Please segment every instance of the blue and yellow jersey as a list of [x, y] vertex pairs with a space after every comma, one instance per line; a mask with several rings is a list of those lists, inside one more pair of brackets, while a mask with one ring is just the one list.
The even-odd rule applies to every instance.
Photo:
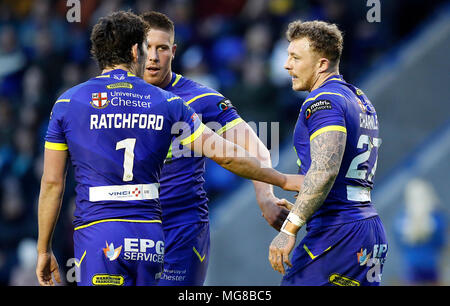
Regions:
[[294, 133], [294, 147], [298, 157], [299, 173], [305, 175], [311, 165], [310, 148], [310, 143], [314, 138], [327, 131], [340, 131], [347, 134], [346, 146], [340, 170], [335, 182], [328, 196], [321, 207], [315, 213], [308, 222], [309, 227], [333, 225], [368, 218], [377, 214], [371, 202], [370, 192], [373, 187], [373, 181], [377, 164], [378, 150], [380, 143], [377, 115], [373, 106], [364, 93], [359, 89], [344, 81], [342, 76], [335, 76], [329, 78], [318, 88], [310, 93], [302, 105]]
[[[68, 150], [74, 170], [76, 185], [76, 205], [74, 224], [76, 228], [96, 221], [114, 219], [161, 220], [161, 210], [159, 200], [159, 183], [160, 173], [171, 142], [181, 137], [180, 142], [186, 144], [198, 137], [205, 127], [192, 109], [179, 97], [146, 83], [141, 79], [123, 70], [117, 69], [91, 79], [66, 91], [56, 102], [53, 107], [46, 137], [45, 147], [54, 150]], [[185, 129], [176, 134], [172, 133], [172, 126], [178, 122], [183, 122]]]
[[[165, 229], [181, 225], [208, 221], [208, 209], [207, 205], [208, 201], [204, 187], [205, 158], [201, 157], [178, 156], [181, 154], [175, 154], [177, 146], [174, 142], [170, 149], [164, 166], [161, 175], [161, 192], [160, 196], [163, 213], [163, 225]], [[243, 121], [239, 116], [229, 100], [215, 90], [188, 79], [178, 74], [173, 73], [171, 82], [163, 89], [183, 98], [189, 106], [193, 108], [200, 118], [202, 122], [215, 131], [220, 135]]]

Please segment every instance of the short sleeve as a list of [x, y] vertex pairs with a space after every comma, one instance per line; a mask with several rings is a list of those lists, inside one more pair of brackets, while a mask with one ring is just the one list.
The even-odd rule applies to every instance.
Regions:
[[224, 97], [216, 106], [218, 111], [215, 121], [219, 123], [222, 127], [217, 131], [217, 134], [221, 135], [235, 126], [240, 123], [244, 121], [239, 115], [236, 109], [232, 104], [230, 100]]
[[306, 100], [305, 105], [301, 108], [304, 109], [303, 114], [304, 118], [303, 119], [308, 130], [311, 141], [312, 140], [319, 135], [328, 131], [340, 131], [346, 133], [345, 110], [345, 98], [339, 94], [333, 95], [329, 94], [325, 94], [317, 98], [310, 101]]
[[236, 108], [232, 104], [230, 100], [221, 95], [210, 95], [197, 102], [193, 107], [200, 116], [203, 123], [208, 125], [212, 129], [216, 131], [216, 133], [220, 135], [238, 124], [244, 120], [238, 115]]
[[58, 99], [54, 105], [51, 113], [48, 127], [47, 132], [45, 138], [45, 148], [53, 150], [63, 151], [68, 149], [68, 147], [65, 135], [65, 115], [70, 102], [70, 99]]

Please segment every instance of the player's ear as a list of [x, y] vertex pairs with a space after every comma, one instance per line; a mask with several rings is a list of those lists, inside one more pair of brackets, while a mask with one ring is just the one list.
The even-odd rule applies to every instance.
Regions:
[[133, 45], [132, 48], [132, 62], [137, 62], [138, 58], [138, 45], [137, 43]]
[[175, 57], [176, 49], [177, 49], [177, 45], [175, 43], [172, 47], [172, 59], [176, 58]]
[[319, 67], [318, 66], [319, 73], [327, 72], [330, 67], [330, 61], [326, 58], [320, 58], [318, 63]]

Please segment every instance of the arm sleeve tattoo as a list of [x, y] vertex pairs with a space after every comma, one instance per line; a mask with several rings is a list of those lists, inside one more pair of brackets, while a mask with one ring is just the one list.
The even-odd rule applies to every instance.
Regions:
[[310, 145], [311, 165], [307, 173], [301, 190], [298, 196], [294, 208], [293, 206], [292, 212], [300, 216], [306, 221], [311, 217], [318, 208], [322, 205], [333, 185], [339, 171], [346, 143], [346, 133], [338, 131], [328, 131], [316, 137], [312, 140]]

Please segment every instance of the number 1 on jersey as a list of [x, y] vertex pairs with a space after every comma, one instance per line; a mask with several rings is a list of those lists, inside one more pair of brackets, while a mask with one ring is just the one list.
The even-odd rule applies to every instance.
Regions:
[[124, 168], [123, 181], [127, 182], [133, 180], [133, 176], [134, 156], [134, 149], [136, 142], [136, 138], [128, 138], [121, 141], [117, 142], [116, 146], [116, 150], [125, 149], [124, 155], [124, 159], [123, 168]]

